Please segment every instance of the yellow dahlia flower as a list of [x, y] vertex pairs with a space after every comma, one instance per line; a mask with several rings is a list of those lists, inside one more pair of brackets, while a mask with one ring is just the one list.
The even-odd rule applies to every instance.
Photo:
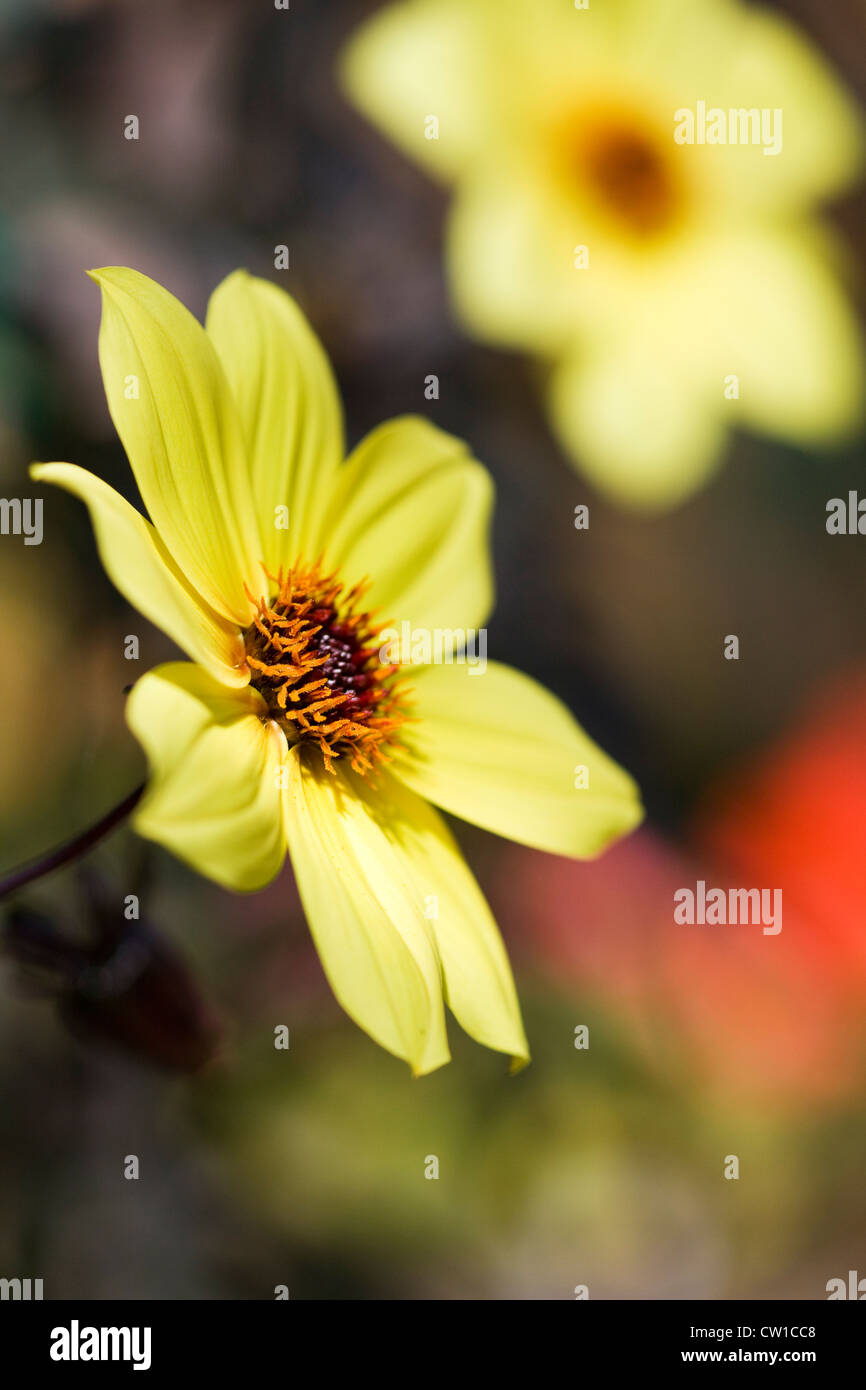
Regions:
[[[109, 406], [151, 520], [147, 520], [100, 479], [68, 462], [33, 465], [34, 478], [64, 487], [87, 503], [106, 573], [128, 601], [169, 635], [193, 660], [162, 665], [137, 680], [128, 702], [128, 724], [149, 755], [150, 779], [135, 827], [217, 882], [238, 892], [260, 889], [275, 877], [289, 852], [315, 943], [338, 1001], [375, 1040], [425, 1074], [448, 1060], [444, 1002], [472, 1037], [522, 1063], [529, 1056], [508, 961], [492, 916], [445, 823], [428, 801], [514, 840], [566, 855], [592, 856], [641, 819], [635, 786], [585, 734], [557, 700], [527, 677], [492, 662], [483, 670], [460, 660], [460, 632], [481, 627], [493, 602], [486, 533], [493, 494], [489, 477], [463, 444], [419, 418], [400, 418], [373, 431], [343, 463], [342, 410], [326, 356], [294, 301], [277, 287], [236, 271], [213, 293], [204, 329], [166, 289], [130, 269], [110, 268], [93, 273], [103, 295], [100, 360]], [[383, 660], [382, 616], [439, 636], [443, 665]]]
[[699, 486], [719, 459], [728, 426], [745, 426], [809, 446], [839, 437], [859, 425], [864, 385], [863, 348], [836, 273], [836, 249], [812, 215], [815, 202], [846, 187], [862, 169], [860, 116], [812, 46], [781, 15], [728, 0], [408, 0], [386, 6], [361, 28], [347, 48], [342, 70], [348, 92], [367, 117], [455, 192], [447, 232], [447, 261], [453, 295], [466, 326], [487, 341], [530, 351], [549, 362], [546, 391], [552, 425], [575, 463], [615, 497], [641, 505], [669, 505]]

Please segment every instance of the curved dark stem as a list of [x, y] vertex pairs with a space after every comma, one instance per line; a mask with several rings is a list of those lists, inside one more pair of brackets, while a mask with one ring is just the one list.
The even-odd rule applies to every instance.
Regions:
[[67, 843], [35, 861], [14, 871], [0, 882], [0, 901], [16, 891], [52, 872], [86, 853], [121, 823], [133, 810], [144, 792], [145, 784], [143, 783], [93, 826]]

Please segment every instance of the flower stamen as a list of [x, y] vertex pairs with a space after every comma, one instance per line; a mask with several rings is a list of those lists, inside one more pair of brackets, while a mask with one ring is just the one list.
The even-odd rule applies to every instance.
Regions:
[[368, 776], [377, 762], [390, 762], [387, 749], [405, 718], [406, 689], [397, 680], [398, 667], [379, 660], [381, 625], [359, 606], [370, 586], [367, 580], [347, 590], [336, 574], [322, 574], [318, 564], [265, 575], [277, 591], [272, 597], [258, 597], [246, 590], [257, 611], [243, 636], [253, 684], [267, 702], [268, 716], [282, 729], [291, 745], [306, 741], [319, 748], [328, 771], [334, 773], [334, 762], [344, 757], [359, 774]]

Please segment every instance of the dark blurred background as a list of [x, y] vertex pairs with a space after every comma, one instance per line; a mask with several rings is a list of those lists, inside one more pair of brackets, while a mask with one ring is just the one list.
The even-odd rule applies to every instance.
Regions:
[[[256, 898], [234, 899], [121, 832], [94, 856], [88, 879], [70, 870], [20, 895], [0, 984], [0, 1275], [44, 1278], [46, 1297], [269, 1298], [281, 1283], [296, 1297], [567, 1297], [582, 1283], [597, 1297], [823, 1297], [826, 1280], [866, 1266], [864, 999], [866, 995], [866, 612], [862, 537], [826, 535], [826, 500], [866, 486], [864, 444], [823, 457], [740, 436], [711, 485], [674, 513], [649, 519], [616, 509], [571, 470], [547, 431], [528, 362], [472, 343], [452, 319], [442, 273], [443, 194], [345, 104], [334, 73], [338, 51], [375, 3], [294, 0], [288, 13], [246, 0], [0, 0], [0, 495], [29, 497], [29, 460], [71, 459], [134, 497], [130, 473], [107, 416], [96, 359], [99, 297], [86, 268], [127, 263], [161, 281], [202, 317], [211, 288], [236, 265], [276, 279], [299, 299], [330, 353], [343, 392], [350, 445], [388, 416], [419, 411], [469, 441], [498, 484], [494, 539], [498, 592], [489, 652], [547, 683], [642, 784], [648, 826], [593, 865], [569, 864], [456, 827], [509, 943], [535, 1061], [518, 1079], [452, 1028], [454, 1064], [419, 1083], [343, 1017], [320, 973], [289, 872]], [[0, 537], [0, 837], [3, 871], [83, 828], [126, 794], [142, 776], [142, 756], [123, 723], [124, 686], [172, 652], [167, 639], [132, 612], [104, 577], [82, 506], [58, 492], [46, 497], [44, 545]], [[697, 879], [784, 887], [786, 922], [781, 936], [673, 925], [672, 890]], [[148, 977], [135, 998], [83, 1006], [63, 939], [86, 958], [122, 927], [122, 899], [140, 883]], [[866, 10], [854, 0], [784, 5], [864, 101]], [[866, 255], [866, 198], [862, 189], [829, 213], [847, 240], [862, 284]], [[124, 661], [123, 637], [141, 634], [141, 663]], [[290, 246], [291, 271], [273, 271], [276, 244]], [[721, 658], [726, 634], [740, 636], [740, 661]], [[740, 1181], [723, 1180], [725, 1155], [740, 1156]], [[590, 504], [590, 530], [573, 529], [576, 504]], [[276, 1025], [291, 1028], [291, 1049], [274, 1051]], [[123, 139], [125, 115], [139, 116], [140, 140]], [[590, 1025], [590, 1050], [574, 1049], [576, 1025]], [[440, 376], [440, 400], [424, 400], [427, 374]], [[122, 1176], [127, 1154], [140, 1157], [139, 1181]], [[439, 1181], [423, 1177], [428, 1154], [440, 1158]]]

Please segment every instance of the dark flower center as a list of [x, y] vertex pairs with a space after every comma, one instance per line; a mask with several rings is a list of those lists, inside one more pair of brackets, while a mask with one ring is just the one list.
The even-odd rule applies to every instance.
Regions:
[[358, 606], [369, 586], [366, 582], [347, 591], [336, 575], [323, 575], [317, 566], [292, 568], [286, 575], [268, 576], [278, 587], [272, 598], [250, 596], [257, 613], [243, 635], [252, 684], [264, 697], [270, 715], [293, 745], [304, 740], [318, 747], [330, 772], [336, 759], [346, 758], [355, 770], [366, 776], [377, 761], [387, 761], [386, 746], [405, 719], [405, 694], [396, 681], [398, 666], [383, 663], [379, 657], [381, 628]]
[[618, 221], [623, 229], [639, 239], [651, 238], [669, 229], [683, 209], [684, 191], [675, 163], [672, 134], [668, 142], [650, 122], [634, 117], [627, 111], [590, 109], [573, 120], [565, 131], [566, 162], [601, 206]]

